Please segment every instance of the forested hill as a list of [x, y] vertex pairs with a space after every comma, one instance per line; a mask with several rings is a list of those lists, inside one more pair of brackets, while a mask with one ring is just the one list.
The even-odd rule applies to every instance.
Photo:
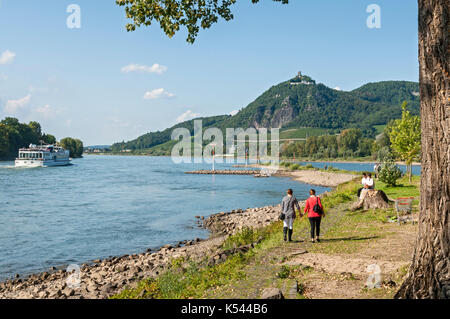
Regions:
[[[419, 98], [419, 84], [415, 82], [399, 81], [390, 81], [371, 83], [349, 92], [332, 89], [322, 84], [317, 84], [314, 80], [307, 76], [300, 74], [294, 78], [274, 86], [269, 89], [234, 116], [227, 115], [203, 118], [203, 128], [214, 126], [222, 129], [227, 128], [270, 127], [283, 128], [310, 127], [334, 129], [342, 129], [352, 127], [358, 127], [368, 134], [375, 134], [372, 126], [387, 124], [390, 120], [401, 117], [401, 104], [404, 100], [409, 102], [409, 108], [413, 114], [419, 114], [420, 103]], [[149, 148], [170, 141], [172, 130], [178, 127], [185, 127], [192, 130], [193, 121], [188, 121], [167, 129], [161, 132], [148, 133], [130, 142], [115, 143], [112, 147], [113, 151], [119, 151], [124, 149], [137, 150]]]
[[[132, 141], [126, 142], [116, 143], [111, 147], [113, 151], [118, 151], [127, 149], [136, 150], [149, 148], [154, 146], [159, 145], [171, 140], [171, 135], [173, 130], [177, 128], [187, 128], [193, 136], [194, 132], [194, 120], [190, 120], [178, 124], [170, 128], [166, 129], [162, 131], [153, 132], [145, 134]], [[203, 128], [214, 127], [218, 126], [231, 116], [227, 115], [223, 115], [219, 116], [215, 116], [211, 117], [200, 118], [203, 122]]]

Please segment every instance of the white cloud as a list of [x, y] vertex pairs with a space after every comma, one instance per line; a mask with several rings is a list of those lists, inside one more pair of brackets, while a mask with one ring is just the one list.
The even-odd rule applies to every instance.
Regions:
[[162, 74], [167, 71], [167, 67], [156, 63], [151, 66], [142, 65], [134, 64], [130, 64], [126, 66], [121, 69], [121, 72], [126, 73], [134, 72], [147, 73], [151, 73]]
[[160, 89], [155, 89], [151, 91], [147, 91], [144, 95], [144, 99], [151, 100], [163, 98], [173, 98], [175, 95], [172, 93], [166, 91], [162, 88], [158, 88]]
[[47, 105], [42, 106], [37, 108], [35, 111], [45, 118], [51, 118], [55, 117], [59, 112], [60, 114], [60, 110], [54, 108], [47, 104]]
[[343, 90], [339, 87], [335, 87], [334, 90], [341, 91]]
[[237, 114], [238, 114], [239, 110], [235, 110], [231, 112], [230, 111], [229, 115], [233, 116]]
[[190, 110], [187, 111], [179, 116], [176, 120], [176, 123], [179, 123], [194, 119], [200, 117], [200, 114], [195, 113]]
[[0, 65], [4, 64], [8, 64], [12, 62], [13, 62], [14, 58], [15, 60], [16, 55], [15, 53], [8, 50], [5, 50], [0, 56]]
[[14, 114], [22, 108], [28, 104], [31, 98], [31, 95], [27, 95], [27, 96], [17, 100], [9, 100], [7, 101], [4, 109], [5, 113], [10, 114], [10, 115]]

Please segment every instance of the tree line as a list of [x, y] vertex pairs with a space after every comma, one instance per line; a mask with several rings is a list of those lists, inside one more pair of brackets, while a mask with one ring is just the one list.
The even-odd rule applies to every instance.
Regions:
[[[17, 118], [7, 117], [0, 122], [0, 159], [4, 160], [13, 159], [18, 156], [18, 150], [21, 148], [27, 147], [31, 144], [39, 145], [40, 144], [56, 144], [57, 142], [55, 136], [47, 133], [43, 133], [41, 126], [38, 122], [32, 121], [27, 124], [25, 123], [20, 123]], [[81, 157], [83, 152], [83, 144], [81, 140], [68, 137], [61, 140], [60, 145], [66, 149], [68, 149], [72, 158]]]
[[362, 157], [371, 156], [373, 144], [376, 140], [363, 137], [362, 129], [356, 128], [344, 129], [339, 135], [332, 135], [312, 136], [307, 138], [306, 141], [301, 141], [287, 144], [283, 146], [281, 153], [282, 156], [287, 157], [305, 157], [315, 159], [353, 157]]
[[402, 118], [390, 121], [386, 126], [383, 132], [374, 139], [366, 137], [361, 128], [353, 128], [345, 129], [339, 134], [331, 134], [319, 136], [312, 136], [303, 141], [285, 144], [282, 148], [281, 153], [282, 156], [291, 158], [295, 157], [299, 158], [322, 159], [326, 159], [360, 157], [371, 157], [381, 162], [386, 158], [390, 158], [405, 161], [408, 167], [408, 172], [410, 175], [412, 162], [420, 158], [420, 147], [421, 143], [420, 124], [420, 117], [411, 113], [407, 108], [407, 104], [405, 101], [402, 106]]

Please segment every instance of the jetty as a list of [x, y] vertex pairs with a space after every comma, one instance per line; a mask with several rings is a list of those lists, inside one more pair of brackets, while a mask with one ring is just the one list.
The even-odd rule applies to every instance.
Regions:
[[259, 170], [197, 170], [199, 171], [194, 171], [186, 172], [186, 174], [190, 174], [209, 175], [261, 175], [261, 171]]

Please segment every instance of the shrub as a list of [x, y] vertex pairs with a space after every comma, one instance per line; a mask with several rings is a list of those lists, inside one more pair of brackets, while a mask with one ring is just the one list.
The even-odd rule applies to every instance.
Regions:
[[298, 170], [300, 166], [299, 164], [293, 164], [289, 167], [293, 170]]
[[396, 183], [399, 178], [403, 175], [401, 170], [400, 169], [394, 162], [390, 161], [389, 161], [382, 164], [381, 169], [378, 175], [380, 181], [384, 182], [389, 187], [396, 186]]
[[284, 265], [281, 268], [280, 272], [276, 274], [280, 279], [284, 279], [289, 278], [290, 274], [291, 274], [291, 270], [288, 266]]

